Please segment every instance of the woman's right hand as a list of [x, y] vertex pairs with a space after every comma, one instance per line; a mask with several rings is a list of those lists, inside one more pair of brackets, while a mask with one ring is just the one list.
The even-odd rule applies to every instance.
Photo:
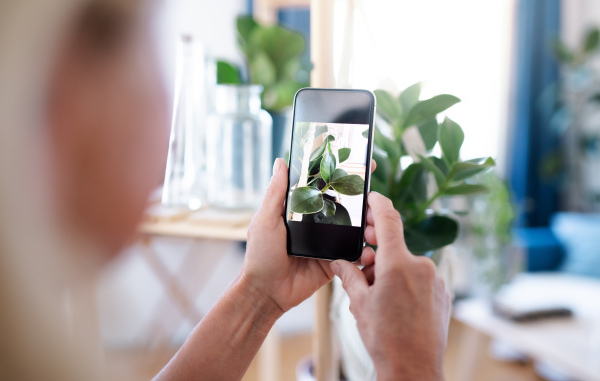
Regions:
[[354, 264], [341, 260], [332, 262], [331, 268], [341, 281], [350, 298], [350, 309], [357, 321], [359, 333], [375, 365], [378, 380], [443, 380], [443, 359], [446, 345], [451, 302], [443, 281], [436, 271], [434, 263], [428, 258], [415, 256], [410, 253], [404, 241], [402, 220], [389, 199], [373, 191], [368, 198], [369, 209], [365, 237], [368, 242], [378, 246], [375, 256], [375, 263], [360, 270]]

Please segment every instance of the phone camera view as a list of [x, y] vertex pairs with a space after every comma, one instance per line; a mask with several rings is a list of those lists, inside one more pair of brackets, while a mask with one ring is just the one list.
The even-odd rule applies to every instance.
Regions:
[[290, 184], [286, 214], [288, 221], [360, 227], [362, 221], [364, 190], [368, 148], [368, 137], [369, 128], [368, 124], [351, 124], [304, 122], [296, 122], [290, 161]]

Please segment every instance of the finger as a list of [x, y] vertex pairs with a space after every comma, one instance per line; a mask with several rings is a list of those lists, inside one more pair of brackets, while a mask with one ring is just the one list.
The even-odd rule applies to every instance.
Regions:
[[375, 225], [374, 224], [373, 214], [371, 208], [368, 208], [367, 213], [367, 224], [371, 225]]
[[367, 266], [365, 267], [361, 270], [365, 276], [369, 285], [373, 285], [375, 281], [375, 266], [373, 265], [369, 266]]
[[365, 231], [364, 235], [365, 239], [369, 244], [377, 246], [377, 240], [375, 227], [371, 225], [367, 225], [365, 229]]
[[375, 260], [375, 252], [373, 248], [366, 246], [363, 250], [360, 261], [363, 266], [370, 266], [374, 264]]
[[284, 203], [287, 190], [287, 181], [288, 177], [287, 170], [287, 165], [283, 159], [279, 158], [275, 160], [273, 168], [273, 175], [264, 197], [263, 201], [259, 210], [259, 214], [264, 217], [275, 217], [280, 218], [284, 210]]
[[396, 257], [395, 253], [399, 253], [402, 255], [407, 256], [409, 253], [404, 240], [403, 226], [400, 214], [395, 210], [391, 201], [387, 198], [376, 192], [370, 192], [368, 199], [368, 203], [372, 211], [374, 226], [378, 244], [381, 252], [379, 256], [380, 262], [386, 262]]
[[376, 170], [377, 164], [375, 160], [373, 158], [371, 161], [371, 173], [372, 173]]
[[366, 292], [369, 286], [364, 274], [352, 263], [342, 260], [336, 260], [330, 265], [333, 272], [341, 279], [343, 288], [345, 289], [350, 299], [351, 303], [356, 301], [361, 298], [365, 291]]

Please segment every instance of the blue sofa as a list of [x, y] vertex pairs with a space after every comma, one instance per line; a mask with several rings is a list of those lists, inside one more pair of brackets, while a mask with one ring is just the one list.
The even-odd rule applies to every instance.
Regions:
[[562, 212], [554, 215], [549, 227], [515, 228], [513, 232], [516, 246], [523, 248], [526, 254], [525, 268], [527, 272], [556, 271], [600, 278], [600, 214], [590, 214], [566, 212]]

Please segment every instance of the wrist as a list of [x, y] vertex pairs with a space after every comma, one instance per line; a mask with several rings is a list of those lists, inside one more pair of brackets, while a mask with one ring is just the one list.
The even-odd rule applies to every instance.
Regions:
[[414, 380], [431, 381], [444, 381], [444, 376], [442, 366], [430, 366], [426, 363], [422, 361], [415, 361], [405, 358], [396, 363], [393, 361], [380, 361], [374, 364], [377, 374], [377, 381], [410, 381]]
[[240, 294], [243, 298], [251, 302], [254, 307], [254, 312], [267, 321], [272, 321], [273, 324], [285, 312], [275, 300], [267, 293], [259, 287], [257, 285], [252, 279], [242, 272], [235, 284], [234, 287]]

